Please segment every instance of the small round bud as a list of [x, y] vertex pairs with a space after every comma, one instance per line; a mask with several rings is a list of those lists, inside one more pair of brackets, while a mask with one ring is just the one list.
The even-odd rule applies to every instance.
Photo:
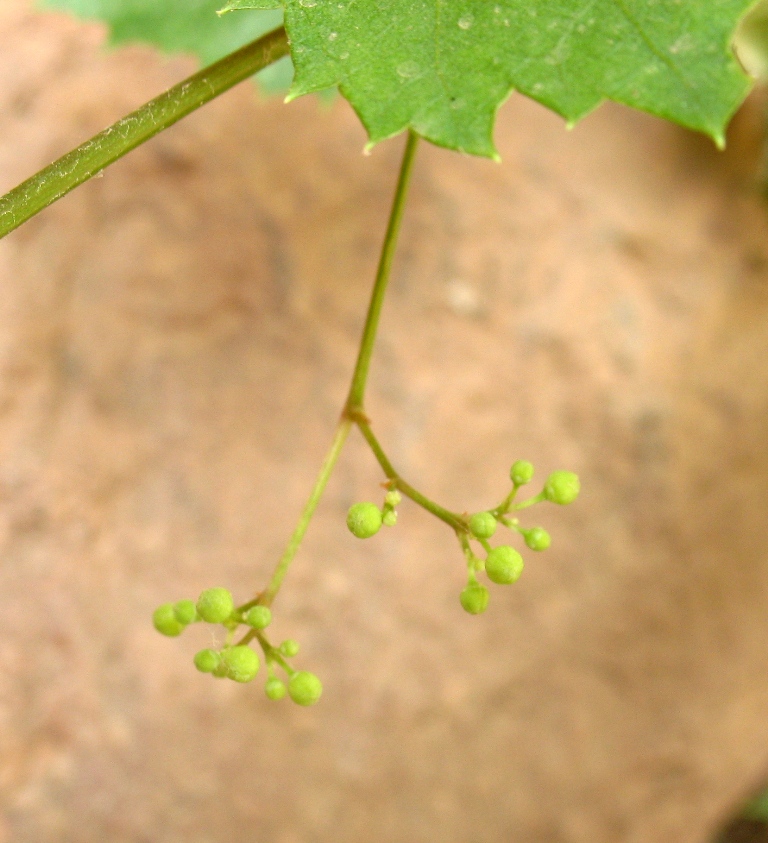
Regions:
[[534, 474], [534, 467], [529, 461], [519, 460], [512, 465], [510, 472], [510, 478], [515, 486], [521, 486], [530, 482]]
[[287, 658], [294, 657], [299, 652], [300, 646], [298, 642], [292, 639], [287, 639], [280, 644], [279, 650], [282, 655]]
[[398, 490], [394, 489], [389, 491], [388, 491], [385, 497], [385, 505], [393, 508], [399, 505], [402, 500], [402, 495]]
[[293, 674], [289, 681], [288, 692], [292, 700], [296, 703], [303, 706], [309, 706], [315, 704], [319, 699], [323, 690], [322, 685], [318, 677], [311, 673], [306, 671], [300, 671]]
[[203, 649], [195, 654], [194, 659], [194, 664], [198, 671], [205, 673], [213, 673], [219, 667], [221, 660], [219, 653], [211, 649]]
[[547, 549], [551, 543], [551, 537], [547, 531], [540, 527], [533, 527], [533, 528], [523, 531], [523, 535], [526, 545], [531, 549], [535, 551], [542, 551]]
[[465, 611], [471, 614], [475, 615], [483, 613], [487, 608], [489, 602], [490, 596], [488, 589], [484, 586], [475, 582], [467, 585], [460, 595], [460, 602]]
[[175, 637], [181, 634], [184, 630], [185, 626], [176, 619], [174, 612], [174, 604], [168, 603], [162, 605], [155, 610], [153, 614], [153, 624], [156, 630], [162, 634], [169, 637]]
[[191, 600], [185, 599], [177, 602], [173, 607], [174, 615], [179, 622], [185, 626], [193, 622], [197, 619], [197, 613], [195, 603]]
[[497, 527], [497, 519], [489, 512], [480, 512], [473, 515], [469, 521], [469, 528], [472, 535], [479, 539], [487, 539], [493, 536]]
[[243, 683], [251, 681], [258, 672], [260, 664], [257, 654], [249, 647], [245, 645], [239, 645], [224, 650], [221, 655], [221, 660], [226, 669], [226, 675], [235, 681]]
[[395, 526], [397, 519], [397, 513], [391, 509], [387, 509], [383, 514], [382, 518], [382, 522], [384, 526], [391, 527]]
[[485, 567], [486, 573], [491, 581], [497, 584], [511, 584], [518, 580], [522, 572], [524, 565], [521, 555], [511, 546], [501, 545], [491, 550], [486, 560]]
[[198, 613], [203, 620], [209, 623], [222, 623], [230, 617], [234, 608], [234, 603], [231, 593], [226, 589], [222, 587], [213, 587], [202, 592], [198, 600], [196, 608]]
[[268, 698], [274, 700], [282, 699], [287, 694], [287, 687], [281, 680], [276, 677], [272, 677], [265, 683], [265, 692]]
[[560, 505], [566, 505], [575, 501], [578, 496], [580, 489], [580, 482], [578, 477], [574, 472], [560, 470], [551, 473], [547, 479], [544, 488], [544, 495], [547, 500]]
[[361, 502], [353, 505], [349, 510], [347, 516], [347, 525], [351, 533], [357, 537], [362, 539], [370, 537], [376, 534], [381, 527], [383, 518], [381, 510], [375, 504], [367, 502]]
[[271, 611], [267, 606], [257, 605], [249, 609], [245, 617], [245, 623], [255, 629], [264, 629], [271, 623], [272, 617]]

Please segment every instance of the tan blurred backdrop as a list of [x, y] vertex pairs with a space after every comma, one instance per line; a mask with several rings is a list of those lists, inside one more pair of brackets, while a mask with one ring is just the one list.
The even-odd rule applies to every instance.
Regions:
[[[158, 637], [149, 624], [154, 606], [223, 583], [244, 600], [264, 584], [307, 494], [344, 397], [393, 185], [401, 139], [362, 156], [365, 135], [346, 104], [265, 101], [245, 84], [120, 162], [0, 243], [0, 843], [222, 843], [236, 839], [280, 843], [689, 843], [700, 843], [768, 769], [768, 568], [766, 561], [768, 474], [768, 217], [759, 187], [760, 105], [741, 114], [724, 155], [703, 139], [626, 109], [607, 106], [567, 133], [560, 120], [518, 96], [501, 110], [497, 136], [502, 165], [422, 146], [374, 363], [369, 402], [375, 427], [405, 477], [449, 507], [471, 511], [497, 502], [514, 458], [532, 459], [541, 477], [556, 467], [578, 470], [585, 490], [576, 506], [533, 510], [555, 539], [546, 554], [528, 554], [525, 576], [514, 588], [494, 590], [488, 614], [475, 619], [460, 611], [463, 561], [449, 530], [405, 503], [396, 528], [360, 543], [344, 529], [344, 511], [353, 500], [376, 498], [381, 474], [358, 438], [352, 438], [275, 608], [275, 634], [302, 642], [298, 665], [319, 673], [327, 688], [321, 704], [310, 710], [265, 700], [261, 681], [243, 687], [196, 674], [189, 661], [209, 633], [197, 627], [175, 641]], [[22, 0], [4, 0], [0, 9], [0, 191], [193, 70], [137, 47], [106, 54], [98, 27], [32, 14]]]

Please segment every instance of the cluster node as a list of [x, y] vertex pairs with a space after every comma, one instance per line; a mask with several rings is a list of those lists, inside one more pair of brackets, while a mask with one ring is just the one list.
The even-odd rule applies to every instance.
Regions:
[[[278, 700], [288, 695], [299, 705], [308, 706], [318, 701], [322, 692], [322, 684], [315, 675], [306, 671], [297, 671], [286, 661], [299, 653], [299, 643], [292, 639], [286, 639], [278, 646], [272, 646], [263, 632], [273, 620], [270, 608], [255, 601], [236, 608], [231, 592], [224, 587], [213, 587], [202, 592], [197, 601], [185, 599], [158, 607], [153, 614], [154, 627], [162, 634], [171, 637], [179, 636], [189, 624], [201, 622], [222, 626], [226, 639], [220, 649], [208, 648], [198, 651], [193, 658], [194, 665], [198, 671], [220, 678], [227, 678], [240, 683], [247, 683], [253, 680], [259, 672], [261, 664], [257, 652], [248, 645], [255, 637], [263, 651], [268, 673], [264, 691], [269, 699]], [[235, 633], [243, 626], [248, 630], [239, 642], [234, 641]], [[286, 672], [287, 684], [274, 674], [277, 667]]]
[[[526, 528], [520, 526], [518, 517], [512, 517], [510, 513], [546, 501], [564, 505], [572, 503], [578, 497], [580, 486], [578, 476], [570, 471], [555, 471], [548, 476], [540, 493], [522, 502], [515, 503], [518, 490], [532, 480], [535, 468], [529, 461], [518, 460], [511, 466], [510, 475], [513, 487], [501, 504], [493, 509], [465, 516], [465, 531], [457, 529], [457, 534], [467, 560], [467, 585], [460, 595], [461, 606], [470, 614], [480, 614], [487, 609], [490, 595], [487, 588], [478, 582], [477, 575], [482, 571], [493, 584], [506, 585], [514, 583], [522, 576], [524, 564], [521, 554], [510, 545], [504, 543], [492, 548], [488, 540], [494, 536], [500, 524], [518, 532], [529, 549], [539, 552], [546, 550], [551, 545], [551, 537], [543, 527], [537, 526]], [[472, 540], [479, 542], [485, 555], [484, 559], [475, 554], [470, 544]]]

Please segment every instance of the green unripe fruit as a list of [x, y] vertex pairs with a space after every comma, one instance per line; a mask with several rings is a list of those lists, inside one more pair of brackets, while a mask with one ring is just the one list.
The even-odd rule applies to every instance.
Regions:
[[540, 527], [535, 527], [528, 530], [523, 531], [524, 540], [527, 546], [534, 551], [542, 551], [547, 549], [551, 543], [551, 537], [547, 531]]
[[487, 539], [493, 536], [497, 527], [497, 519], [489, 512], [480, 512], [473, 515], [470, 519], [469, 524], [469, 528], [472, 535], [479, 539]]
[[187, 625], [193, 622], [197, 619], [197, 613], [195, 603], [191, 600], [186, 599], [178, 601], [173, 607], [174, 615], [179, 622], [184, 625]]
[[389, 507], [395, 508], [402, 500], [402, 495], [398, 490], [394, 489], [387, 492], [385, 499], [385, 504]]
[[228, 675], [227, 668], [223, 661], [220, 658], [218, 666], [212, 671], [212, 676], [219, 678], [226, 678]]
[[475, 615], [483, 613], [487, 608], [490, 598], [490, 594], [487, 588], [480, 584], [475, 582], [468, 585], [460, 594], [460, 602], [465, 611], [471, 614]]
[[300, 671], [293, 674], [289, 681], [288, 692], [292, 700], [296, 703], [303, 706], [309, 706], [315, 704], [319, 699], [322, 693], [322, 684], [316, 675], [306, 671]]
[[530, 482], [534, 474], [534, 467], [529, 461], [519, 460], [512, 465], [510, 472], [510, 478], [515, 486], [521, 486]]
[[491, 550], [486, 560], [485, 567], [486, 573], [491, 581], [497, 584], [510, 584], [516, 582], [522, 573], [524, 565], [521, 555], [511, 546], [501, 545]]
[[194, 659], [194, 665], [200, 672], [207, 673], [212, 673], [220, 666], [221, 660], [219, 653], [211, 649], [204, 649], [195, 654]]
[[245, 617], [245, 623], [255, 629], [265, 629], [271, 623], [272, 615], [271, 611], [267, 606], [258, 605], [252, 607], [247, 613]]
[[162, 634], [169, 637], [175, 637], [181, 634], [185, 630], [185, 625], [179, 622], [174, 613], [174, 604], [168, 603], [162, 605], [155, 610], [153, 614], [153, 624], [156, 630]]
[[349, 510], [347, 516], [347, 525], [351, 533], [357, 537], [362, 539], [370, 537], [374, 535], [378, 532], [382, 525], [383, 518], [381, 509], [373, 503], [365, 502], [361, 502], [353, 505]]
[[203, 620], [209, 623], [222, 623], [230, 617], [234, 609], [234, 602], [231, 594], [226, 588], [220, 587], [213, 587], [202, 592], [198, 600], [196, 608], [198, 613]]
[[281, 654], [288, 658], [294, 657], [299, 652], [300, 646], [298, 642], [291, 639], [289, 639], [282, 642], [279, 648]]
[[271, 677], [266, 683], [265, 688], [265, 692], [268, 698], [274, 700], [282, 699], [287, 694], [287, 687], [281, 680], [276, 677]]
[[580, 489], [580, 482], [578, 477], [574, 472], [562, 471], [556, 471], [549, 475], [544, 487], [544, 496], [547, 500], [560, 505], [566, 505], [575, 501], [578, 496]]
[[382, 520], [383, 525], [389, 527], [395, 526], [397, 519], [397, 514], [393, 509], [388, 509], [383, 513]]
[[221, 656], [222, 663], [226, 669], [226, 675], [235, 681], [243, 683], [251, 681], [258, 672], [260, 664], [257, 654], [249, 647], [245, 645], [239, 645], [224, 650]]

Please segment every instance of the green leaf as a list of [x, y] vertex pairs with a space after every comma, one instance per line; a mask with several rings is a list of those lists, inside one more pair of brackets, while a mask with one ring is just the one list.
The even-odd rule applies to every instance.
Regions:
[[[155, 46], [168, 53], [190, 53], [196, 55], [203, 64], [209, 64], [280, 25], [282, 21], [281, 11], [267, 11], [257, 14], [219, 17], [216, 13], [221, 5], [220, 0], [120, 0], [38, 0], [43, 8], [68, 11], [82, 18], [104, 21], [109, 27], [111, 44], [143, 42]], [[285, 59], [259, 74], [259, 80], [266, 89], [287, 89], [292, 75], [291, 60]], [[273, 2], [260, 8], [266, 9], [280, 9], [280, 2]]]
[[[286, 23], [296, 72], [290, 98], [338, 84], [368, 130], [372, 144], [410, 128], [437, 145], [496, 158], [492, 135], [496, 110], [513, 90], [521, 91], [574, 123], [607, 99], [635, 107], [709, 134], [722, 146], [725, 125], [748, 91], [750, 82], [734, 58], [730, 44], [739, 19], [755, 0], [285, 0]], [[231, 0], [227, 8], [264, 8], [265, 0]]]

